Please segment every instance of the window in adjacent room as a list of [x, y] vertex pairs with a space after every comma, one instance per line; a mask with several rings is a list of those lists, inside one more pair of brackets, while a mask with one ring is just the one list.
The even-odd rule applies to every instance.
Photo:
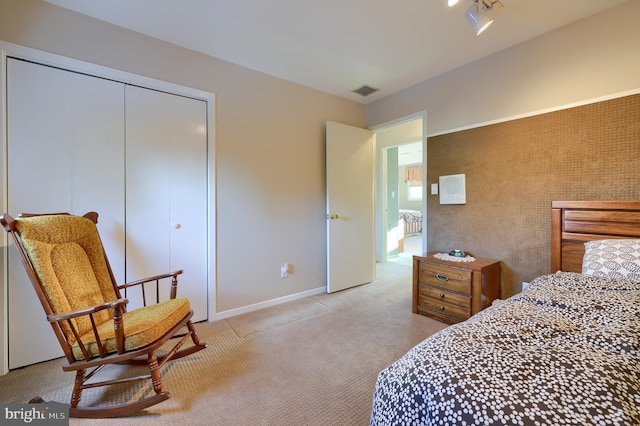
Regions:
[[420, 182], [408, 182], [408, 200], [422, 200], [422, 183]]
[[422, 166], [411, 166], [405, 168], [405, 175], [404, 180], [408, 186], [408, 200], [422, 200]]

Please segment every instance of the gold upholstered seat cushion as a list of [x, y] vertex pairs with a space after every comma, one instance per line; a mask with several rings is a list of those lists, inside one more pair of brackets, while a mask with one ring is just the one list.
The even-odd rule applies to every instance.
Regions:
[[[137, 350], [155, 342], [183, 319], [191, 310], [188, 298], [177, 298], [133, 310], [123, 314], [124, 331], [125, 335], [124, 343], [125, 351]], [[99, 324], [98, 330], [103, 346], [108, 354], [117, 352], [117, 346], [112, 319]], [[89, 331], [81, 339], [92, 357], [99, 356], [99, 351], [93, 331]], [[78, 360], [84, 359], [78, 341], [72, 345], [74, 357]]]

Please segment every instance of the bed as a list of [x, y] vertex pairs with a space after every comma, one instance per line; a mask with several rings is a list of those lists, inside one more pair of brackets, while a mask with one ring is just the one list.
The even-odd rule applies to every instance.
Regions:
[[422, 232], [422, 212], [413, 210], [401, 209], [399, 211], [399, 221], [402, 221], [403, 225], [403, 233], [404, 237], [419, 234]]
[[422, 342], [379, 374], [373, 393], [371, 425], [470, 425], [506, 424], [525, 425], [588, 424], [639, 425], [640, 418], [640, 202], [560, 202], [552, 202], [551, 273], [532, 280], [526, 290], [505, 300], [501, 300], [462, 323], [450, 326]]

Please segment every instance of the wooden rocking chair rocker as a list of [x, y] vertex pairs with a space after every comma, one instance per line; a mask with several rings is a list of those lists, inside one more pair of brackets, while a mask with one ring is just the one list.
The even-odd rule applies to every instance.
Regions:
[[[116, 283], [97, 230], [97, 213], [91, 212], [81, 217], [65, 213], [40, 215], [23, 214], [14, 219], [6, 214], [0, 217], [0, 222], [13, 238], [27, 272], [66, 358], [62, 370], [77, 372], [71, 399], [70, 416], [95, 418], [127, 416], [170, 398], [170, 393], [163, 391], [160, 370], [167, 361], [192, 354], [207, 347], [199, 339], [190, 320], [193, 314], [188, 298], [176, 298], [178, 276], [181, 270], [122, 285]], [[102, 406], [79, 406], [83, 389], [133, 382], [150, 379], [155, 393], [136, 401]], [[137, 364], [148, 363], [150, 374], [102, 381], [89, 381], [96, 373], [109, 364]], [[144, 283], [155, 282], [156, 288], [166, 281], [170, 281], [170, 300], [148, 304], [144, 292]], [[145, 306], [129, 311], [125, 308], [129, 300], [121, 297], [121, 289], [140, 288]], [[164, 356], [155, 356], [155, 351], [172, 338], [180, 339]], [[179, 349], [190, 337], [192, 343], [187, 348]], [[176, 334], [185, 327], [187, 332]]]

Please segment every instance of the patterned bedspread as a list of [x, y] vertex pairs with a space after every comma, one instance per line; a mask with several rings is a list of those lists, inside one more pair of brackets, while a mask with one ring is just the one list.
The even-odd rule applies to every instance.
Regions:
[[422, 211], [408, 210], [401, 209], [403, 210], [399, 210], [399, 218], [409, 223], [416, 222], [421, 223], [422, 221]]
[[560, 272], [536, 278], [524, 292], [494, 304], [465, 322], [451, 326], [420, 343], [400, 359], [380, 373], [374, 390], [371, 425], [479, 425], [502, 424], [527, 425], [587, 425], [591, 424], [624, 425], [640, 425], [640, 284], [629, 281], [589, 277], [574, 273]]
[[422, 212], [413, 210], [399, 210], [399, 219], [403, 221], [404, 227], [403, 231], [405, 236], [408, 236], [416, 234], [420, 234], [422, 231]]

